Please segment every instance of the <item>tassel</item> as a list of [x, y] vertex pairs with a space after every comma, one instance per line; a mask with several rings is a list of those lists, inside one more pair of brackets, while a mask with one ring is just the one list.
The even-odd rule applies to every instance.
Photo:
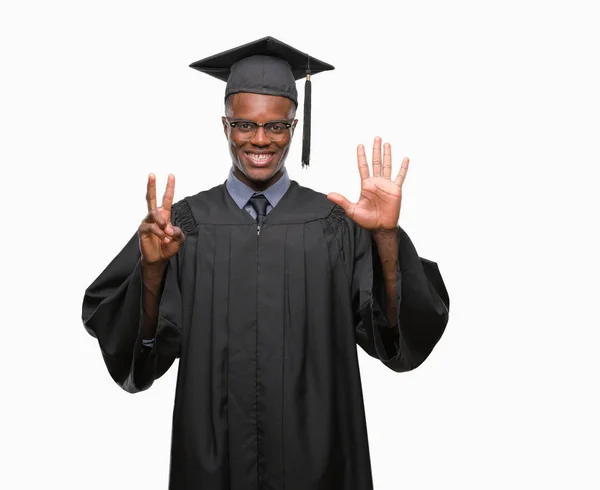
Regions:
[[311, 124], [311, 95], [310, 66], [307, 69], [305, 86], [304, 105], [303, 143], [302, 146], [302, 168], [309, 166], [310, 154]]

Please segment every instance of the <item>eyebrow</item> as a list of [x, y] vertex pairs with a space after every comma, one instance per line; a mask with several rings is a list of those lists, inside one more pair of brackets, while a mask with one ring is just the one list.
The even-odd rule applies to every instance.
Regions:
[[[231, 122], [250, 122], [259, 124], [257, 122], [250, 119], [245, 119], [241, 118], [241, 119], [234, 118], [230, 118]], [[285, 123], [291, 123], [291, 121], [290, 120], [282, 119], [277, 119], [273, 120], [269, 120], [262, 124], [265, 124], [278, 122]]]

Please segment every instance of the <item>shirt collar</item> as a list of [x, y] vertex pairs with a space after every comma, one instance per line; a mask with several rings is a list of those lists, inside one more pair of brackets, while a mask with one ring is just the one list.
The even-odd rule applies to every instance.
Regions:
[[234, 201], [240, 209], [244, 208], [251, 197], [255, 194], [263, 194], [267, 199], [272, 207], [275, 207], [287, 191], [290, 185], [290, 179], [288, 175], [287, 170], [283, 167], [283, 173], [279, 180], [262, 192], [256, 192], [238, 179], [235, 175], [234, 175], [233, 166], [230, 170], [226, 185], [227, 190]]

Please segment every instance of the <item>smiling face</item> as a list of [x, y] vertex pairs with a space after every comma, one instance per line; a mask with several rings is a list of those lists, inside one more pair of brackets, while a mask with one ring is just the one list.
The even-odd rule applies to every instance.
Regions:
[[[297, 123], [297, 119], [293, 121], [293, 125], [280, 141], [272, 141], [265, 135], [264, 128], [259, 127], [251, 140], [244, 140], [237, 136], [236, 132], [228, 125], [225, 117], [223, 117], [224, 132], [228, 140], [235, 175], [244, 183], [255, 190], [262, 190], [268, 187], [279, 179], [291, 144], [293, 131]], [[262, 123], [273, 121], [290, 121], [294, 118], [296, 106], [290, 99], [277, 96], [247, 93], [237, 93], [228, 97], [226, 105], [226, 117], [231, 121], [237, 121], [241, 120]]]

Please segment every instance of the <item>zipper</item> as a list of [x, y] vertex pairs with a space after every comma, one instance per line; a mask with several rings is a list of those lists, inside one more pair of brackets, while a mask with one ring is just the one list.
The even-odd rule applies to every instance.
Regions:
[[258, 303], [258, 274], [259, 252], [259, 238], [261, 227], [262, 226], [257, 222], [256, 241], [256, 264], [257, 268], [256, 270], [257, 274], [256, 279], [256, 310], [255, 314], [256, 322], [256, 340], [255, 351], [256, 355], [255, 388], [256, 426], [256, 449], [257, 453], [256, 456], [257, 488], [261, 487], [262, 476], [260, 470], [260, 447], [258, 429], [258, 362], [259, 364], [258, 355], [258, 318], [259, 314]]

